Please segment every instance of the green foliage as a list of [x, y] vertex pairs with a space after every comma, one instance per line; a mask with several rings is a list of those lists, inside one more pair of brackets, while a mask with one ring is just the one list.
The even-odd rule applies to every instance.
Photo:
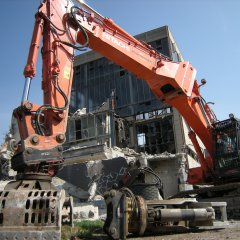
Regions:
[[94, 236], [95, 234], [102, 233], [103, 224], [105, 224], [100, 220], [96, 220], [98, 221], [88, 221], [76, 222], [74, 223], [74, 227], [72, 228], [69, 226], [62, 226], [62, 236], [61, 240], [67, 240], [71, 239], [71, 237], [75, 236], [79, 238], [80, 239], [86, 238], [90, 238]]

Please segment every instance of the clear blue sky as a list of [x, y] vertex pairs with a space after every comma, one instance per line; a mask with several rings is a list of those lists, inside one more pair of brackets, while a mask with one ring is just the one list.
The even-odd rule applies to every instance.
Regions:
[[[240, 87], [240, 78], [239, 73], [240, 65], [239, 61], [240, 53], [240, 0], [234, 0], [122, 0], [86, 0], [87, 3], [104, 16], [112, 18], [115, 22], [128, 32], [133, 35], [165, 25], [169, 26], [184, 58], [192, 63], [198, 72], [197, 77], [198, 81], [204, 78], [208, 81], [206, 86], [202, 88], [202, 95], [208, 101], [215, 102], [214, 109], [216, 114], [220, 120], [224, 119], [228, 117], [228, 113], [233, 112], [240, 117], [240, 112], [238, 104], [238, 99]], [[24, 78], [22, 74], [25, 65], [34, 22], [34, 15], [41, 0], [9, 0], [1, 2], [0, 27], [1, 31], [0, 58], [1, 79], [0, 96], [0, 143], [8, 129], [10, 122], [12, 110], [20, 104], [24, 82]], [[40, 88], [41, 70], [39, 64], [38, 75], [33, 81], [30, 96], [30, 100], [35, 103], [41, 103], [42, 96]]]

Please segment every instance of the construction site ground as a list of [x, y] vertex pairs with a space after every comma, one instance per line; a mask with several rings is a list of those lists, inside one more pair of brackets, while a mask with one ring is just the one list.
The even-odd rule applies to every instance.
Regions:
[[154, 240], [202, 240], [228, 240], [226, 239], [233, 240], [239, 240], [240, 238], [240, 229], [239, 227], [235, 227], [233, 228], [221, 229], [201, 230], [196, 231], [192, 232], [179, 233], [167, 234], [155, 236], [147, 236], [143, 238], [131, 238], [132, 240], [135, 239]]
[[[234, 222], [230, 222], [228, 226], [222, 227], [213, 228], [205, 229], [199, 229], [193, 230], [179, 229], [173, 232], [151, 234], [139, 237], [133, 236], [128, 236], [128, 240], [137, 240], [141, 239], [148, 240], [240, 240], [240, 222], [232, 221]], [[84, 236], [80, 237], [76, 232], [72, 231], [70, 232], [72, 233], [71, 237], [68, 235], [69, 238], [62, 238], [62, 240], [68, 239], [75, 240], [88, 240], [86, 239], [93, 240], [109, 240], [110, 238], [102, 232], [102, 229], [96, 229], [92, 231], [92, 235], [90, 236]]]

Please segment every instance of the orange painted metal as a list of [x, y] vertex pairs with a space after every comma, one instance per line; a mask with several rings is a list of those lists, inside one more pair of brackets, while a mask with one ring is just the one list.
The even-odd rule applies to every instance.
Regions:
[[41, 39], [43, 30], [43, 23], [44, 23], [43, 19], [38, 16], [37, 15], [36, 19], [31, 43], [28, 58], [27, 63], [24, 70], [24, 75], [25, 77], [29, 77], [32, 79], [36, 74], [36, 65], [40, 44]]
[[[145, 80], [158, 99], [176, 108], [185, 119], [191, 128], [199, 137], [208, 151], [211, 157], [213, 157], [213, 146], [211, 121], [201, 101], [201, 96], [199, 92], [199, 86], [195, 79], [196, 75], [196, 71], [189, 62], [176, 63], [171, 61], [146, 44], [139, 41], [118, 26], [110, 18], [102, 18], [83, 8], [76, 12], [76, 14], [79, 22], [88, 34], [89, 40], [89, 47], [96, 51], [117, 64], [130, 71], [138, 77]], [[76, 43], [74, 42], [84, 43], [84, 37], [81, 30], [76, 28], [76, 24], [71, 24], [69, 10], [69, 1], [65, 0], [46, 0], [40, 7], [36, 18], [36, 22], [33, 34], [33, 39], [25, 71], [25, 75], [32, 78], [35, 74], [37, 51], [42, 33], [43, 37], [43, 47], [42, 51], [43, 65], [42, 78], [43, 100], [44, 104], [59, 107], [64, 106], [65, 102], [63, 96], [58, 92], [54, 86], [54, 82], [58, 81], [59, 85], [68, 98], [70, 98], [73, 70], [73, 49], [61, 42]], [[59, 145], [57, 139], [57, 135], [65, 133], [67, 121], [68, 107], [63, 111], [48, 110], [44, 111], [45, 136], [39, 136], [39, 140], [38, 144], [33, 144], [31, 139], [35, 135], [39, 135], [36, 131], [34, 123], [35, 110], [40, 107], [33, 104], [33, 110], [21, 111], [16, 113], [22, 139], [24, 143], [23, 148], [49, 149]], [[204, 166], [203, 171], [207, 171]], [[202, 162], [205, 161], [203, 157]]]
[[[101, 20], [89, 16], [89, 14], [83, 11], [79, 11], [79, 18], [82, 26], [87, 30], [90, 41], [90, 47], [112, 61], [135, 74], [138, 78], [143, 79], [147, 82], [153, 93], [162, 101], [176, 108], [185, 119], [191, 128], [200, 138], [212, 158], [214, 153], [213, 149], [212, 128], [212, 122], [209, 114], [206, 113], [206, 109], [201, 100], [201, 96], [199, 90], [199, 85], [195, 79], [196, 75], [196, 71], [192, 65], [188, 62], [175, 63], [170, 61], [146, 44], [134, 39], [111, 20], [107, 19], [102, 19]], [[78, 41], [82, 42], [82, 35], [79, 31]], [[204, 176], [209, 169], [208, 167], [203, 167]], [[164, 91], [165, 86], [172, 86], [168, 91]], [[205, 161], [205, 166], [208, 165], [207, 160], [201, 157], [203, 163]]]
[[[36, 19], [29, 51], [28, 58], [24, 72], [25, 77], [29, 77], [32, 79], [36, 73], [36, 65], [41, 39], [42, 41], [42, 47], [41, 51], [42, 55], [42, 79], [43, 101], [43, 105], [50, 105], [59, 108], [64, 107], [65, 103], [63, 96], [58, 92], [54, 86], [54, 82], [58, 82], [60, 87], [70, 102], [70, 96], [72, 83], [74, 51], [72, 47], [60, 43], [60, 41], [75, 43], [74, 41], [76, 32], [71, 26], [68, 26], [67, 20], [69, 13], [68, 1], [53, 0], [48, 0], [41, 4], [36, 15]], [[27, 104], [23, 102], [21, 106], [14, 110], [14, 115], [17, 119], [21, 138], [21, 147], [17, 152], [21, 152], [29, 148], [46, 151], [54, 148], [62, 143], [58, 138], [59, 134], [65, 134], [67, 122], [68, 110], [68, 106], [62, 111], [51, 109], [45, 110], [43, 111], [44, 117], [40, 117], [40, 119], [44, 125], [45, 129], [43, 137], [36, 130], [36, 112], [40, 109], [41, 105], [33, 104], [31, 109], [26, 109], [24, 105]], [[33, 143], [32, 138], [37, 135], [39, 140], [37, 143]], [[54, 30], [55, 27], [59, 29]]]

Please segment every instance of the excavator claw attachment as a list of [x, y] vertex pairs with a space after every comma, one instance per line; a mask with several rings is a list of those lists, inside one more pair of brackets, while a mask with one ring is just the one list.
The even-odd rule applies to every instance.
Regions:
[[[67, 208], [65, 201], [65, 190], [34, 190], [28, 189], [19, 191], [17, 188], [16, 190], [8, 190], [0, 191], [0, 239], [5, 240], [56, 240], [61, 239], [61, 229], [62, 215], [67, 216], [63, 213]], [[67, 203], [71, 202], [68, 198]]]

